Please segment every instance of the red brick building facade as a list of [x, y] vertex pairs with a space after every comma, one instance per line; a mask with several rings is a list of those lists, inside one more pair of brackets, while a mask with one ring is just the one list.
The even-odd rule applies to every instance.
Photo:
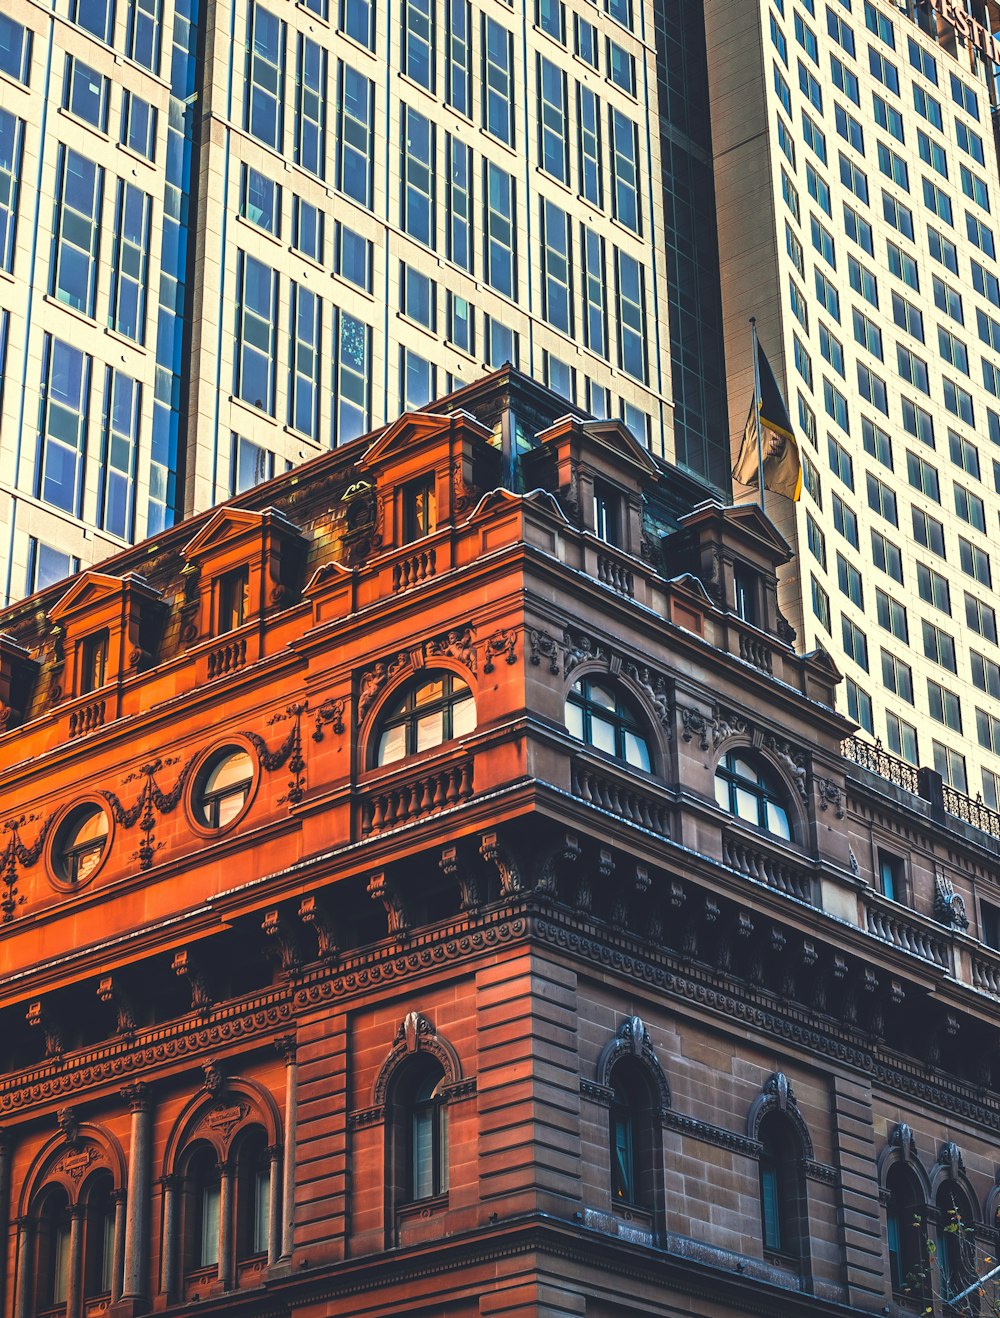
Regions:
[[[8, 1225], [0, 1265], [3, 1318], [187, 1311], [360, 1315], [763, 1315], [908, 1312], [907, 1272], [956, 1207], [981, 1246], [993, 1249], [1000, 1095], [997, 843], [1000, 821], [850, 736], [831, 703], [838, 672], [824, 652], [800, 657], [776, 605], [776, 572], [788, 549], [756, 508], [722, 509], [685, 475], [660, 467], [617, 422], [585, 422], [517, 373], [501, 373], [8, 610], [0, 620], [0, 1127], [0, 1214]], [[946, 1284], [954, 1291], [976, 1259], [945, 1248]]]

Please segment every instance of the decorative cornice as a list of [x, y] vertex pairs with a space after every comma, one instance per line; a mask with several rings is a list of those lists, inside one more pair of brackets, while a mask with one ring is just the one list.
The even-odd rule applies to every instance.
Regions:
[[[506, 906], [463, 917], [427, 931], [412, 931], [405, 944], [389, 941], [333, 965], [317, 963], [305, 969], [293, 992], [286, 983], [249, 1001], [211, 1008], [201, 1017], [137, 1032], [133, 1039], [122, 1038], [0, 1078], [0, 1117], [83, 1094], [110, 1083], [119, 1087], [135, 1079], [151, 1079], [160, 1068], [184, 1060], [190, 1067], [225, 1048], [287, 1033], [298, 1014], [330, 1000], [340, 1000], [468, 961], [496, 949], [531, 938], [619, 975], [671, 999], [693, 1003], [738, 1028], [742, 1026], [870, 1076], [878, 1084], [1000, 1132], [1000, 1099], [977, 1098], [962, 1081], [938, 1082], [894, 1062], [882, 1049], [858, 1046], [850, 1029], [825, 1028], [803, 1007], [799, 1015], [749, 987], [720, 983], [717, 974], [698, 970], [673, 953], [644, 946], [632, 935], [558, 912], [536, 913], [532, 897], [515, 894]], [[582, 1089], [600, 1102], [600, 1089]]]
[[55, 1101], [65, 1095], [81, 1093], [111, 1083], [122, 1087], [168, 1064], [187, 1058], [193, 1067], [206, 1053], [238, 1042], [263, 1038], [292, 1021], [292, 1006], [286, 995], [282, 1001], [277, 992], [257, 997], [252, 1002], [217, 1008], [207, 1018], [191, 1019], [137, 1033], [131, 1041], [118, 1038], [105, 1045], [6, 1076], [0, 1082], [0, 1112], [8, 1113]]

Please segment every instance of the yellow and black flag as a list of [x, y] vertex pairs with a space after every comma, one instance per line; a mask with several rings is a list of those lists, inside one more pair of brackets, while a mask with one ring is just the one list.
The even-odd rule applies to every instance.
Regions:
[[[784, 400], [769, 362], [754, 334], [757, 387], [747, 420], [740, 450], [732, 474], [735, 481], [745, 486], [758, 486], [758, 465], [762, 453], [764, 472], [764, 488], [783, 495], [794, 501], [799, 500], [802, 486], [802, 466], [798, 443], [793, 433]], [[758, 436], [758, 408], [761, 434]]]

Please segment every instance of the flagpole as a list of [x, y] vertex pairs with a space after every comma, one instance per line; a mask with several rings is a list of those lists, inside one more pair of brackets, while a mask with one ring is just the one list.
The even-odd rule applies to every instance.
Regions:
[[758, 460], [758, 479], [759, 497], [761, 512], [765, 512], [764, 467], [761, 413], [760, 374], [759, 368], [758, 345], [755, 317], [751, 317], [750, 322], [752, 337], [752, 350], [754, 381], [754, 410], [757, 438]]

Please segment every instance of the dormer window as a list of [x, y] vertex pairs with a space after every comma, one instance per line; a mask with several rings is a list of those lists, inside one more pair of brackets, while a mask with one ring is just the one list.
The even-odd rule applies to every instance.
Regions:
[[84, 638], [81, 643], [80, 652], [79, 691], [81, 695], [97, 690], [104, 685], [106, 680], [109, 643], [109, 633], [106, 628]]
[[217, 634], [223, 634], [241, 627], [247, 619], [249, 599], [249, 567], [244, 565], [221, 575], [218, 583]]
[[407, 484], [402, 490], [403, 510], [403, 543], [410, 543], [424, 538], [432, 533], [435, 528], [435, 482], [432, 475]]
[[605, 486], [595, 482], [593, 500], [594, 530], [597, 537], [606, 543], [616, 546], [620, 544], [621, 535], [620, 528], [620, 500], [617, 494]]

